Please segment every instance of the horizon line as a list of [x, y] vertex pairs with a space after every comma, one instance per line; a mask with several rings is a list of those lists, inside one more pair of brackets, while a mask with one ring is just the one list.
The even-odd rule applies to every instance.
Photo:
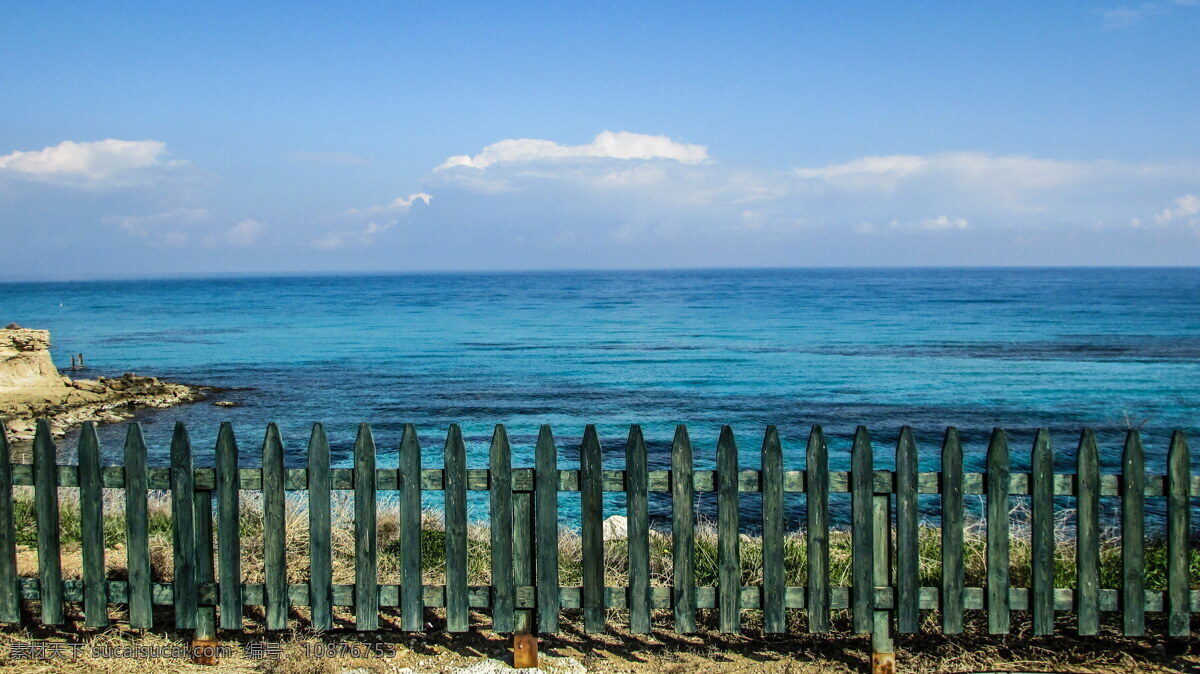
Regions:
[[486, 269], [366, 270], [301, 270], [206, 272], [189, 272], [127, 276], [54, 277], [20, 276], [8, 277], [0, 275], [0, 285], [12, 285], [32, 283], [58, 283], [129, 282], [163, 280], [218, 280], [306, 278], [498, 275], [652, 273], [724, 271], [832, 271], [977, 270], [981, 271], [1028, 270], [1200, 270], [1200, 265], [1180, 265], [1172, 264], [1150, 265], [1061, 264], [1055, 265], [1016, 264], [1012, 265], [817, 265], [785, 266], [737, 266], [572, 268], [541, 268], [531, 269], [509, 268]]

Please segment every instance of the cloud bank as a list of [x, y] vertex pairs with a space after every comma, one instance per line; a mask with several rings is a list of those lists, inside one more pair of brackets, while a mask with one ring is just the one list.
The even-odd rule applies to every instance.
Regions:
[[688, 164], [700, 163], [708, 159], [706, 146], [679, 143], [667, 137], [626, 132], [603, 131], [596, 136], [591, 143], [573, 146], [562, 145], [554, 141], [528, 138], [503, 140], [488, 146], [475, 155], [458, 155], [450, 157], [433, 170], [440, 171], [462, 166], [478, 169], [485, 169], [494, 164], [506, 162], [529, 162], [564, 159], [601, 158], [650, 160], [655, 159], [666, 159]]
[[16, 151], [0, 157], [0, 178], [11, 178], [53, 183], [68, 186], [99, 189], [134, 185], [146, 182], [153, 170], [184, 166], [186, 162], [164, 160], [165, 143], [153, 140], [128, 140], [106, 139], [92, 142], [63, 141], [57, 145], [34, 151]]

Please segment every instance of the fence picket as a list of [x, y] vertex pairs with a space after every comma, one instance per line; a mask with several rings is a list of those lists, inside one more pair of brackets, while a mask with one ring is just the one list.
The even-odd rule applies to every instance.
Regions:
[[[215, 582], [213, 561], [214, 549], [212, 520], [213, 514], [213, 495], [211, 490], [203, 489], [194, 491], [193, 503], [196, 538], [196, 581], [198, 585]], [[194, 636], [197, 640], [210, 640], [216, 637], [215, 607], [211, 605], [199, 605], [196, 614], [196, 626]], [[236, 586], [240, 589], [240, 583]]]
[[220, 596], [220, 625], [222, 629], [241, 629], [243, 624], [243, 609], [240, 538], [240, 507], [239, 452], [232, 426], [228, 421], [220, 425], [216, 449], [216, 480], [218, 511], [218, 565]]
[[1009, 592], [1010, 558], [1009, 524], [1010, 508], [1009, 488], [1010, 460], [1005, 432], [997, 427], [992, 433], [987, 452], [987, 503], [986, 507], [987, 525], [987, 605], [989, 632], [993, 634], [1008, 633], [1010, 624], [1010, 601]]
[[[58, 466], [49, 424], [39, 420], [31, 465], [12, 464], [7, 438], [0, 438], [0, 621], [20, 620], [19, 598], [41, 600], [43, 624], [63, 624], [64, 601], [81, 602], [87, 627], [106, 626], [108, 604], [128, 604], [131, 628], [151, 627], [153, 605], [174, 606], [177, 629], [195, 629], [196, 638], [215, 637], [217, 605], [223, 629], [241, 629], [243, 605], [264, 606], [267, 630], [284, 629], [290, 606], [311, 606], [314, 629], [332, 628], [332, 606], [354, 606], [358, 629], [378, 629], [380, 606], [400, 606], [403, 630], [423, 630], [425, 605], [445, 608], [447, 631], [466, 631], [472, 608], [492, 608], [494, 629], [558, 631], [560, 609], [582, 608], [587, 632], [603, 632], [607, 608], [628, 609], [631, 633], [649, 632], [651, 609], [673, 607], [676, 632], [694, 631], [697, 608], [716, 609], [723, 634], [741, 631], [741, 610], [762, 610], [764, 633], [787, 631], [786, 608], [806, 609], [811, 632], [830, 630], [829, 609], [853, 609], [853, 630], [871, 633], [875, 652], [892, 650], [892, 614], [901, 633], [919, 630], [920, 609], [940, 608], [944, 633], [962, 632], [964, 608], [986, 608], [990, 633], [1008, 633], [1011, 609], [1032, 611], [1034, 634], [1053, 633], [1055, 610], [1075, 609], [1079, 635], [1098, 634], [1101, 611], [1122, 612], [1123, 631], [1132, 637], [1145, 633], [1145, 611], [1165, 612], [1169, 637], [1189, 636], [1192, 611], [1190, 497], [1200, 478], [1192, 475], [1184, 432], [1172, 434], [1165, 476], [1146, 476], [1140, 434], [1127, 433], [1120, 475], [1101, 475], [1095, 432], [1082, 430], [1073, 474], [1055, 474], [1050, 433], [1039, 428], [1033, 442], [1029, 473], [1012, 473], [1006, 433], [995, 428], [988, 443], [985, 473], [964, 473], [962, 444], [954, 427], [946, 429], [940, 473], [920, 473], [913, 430], [900, 429], [894, 473], [875, 471], [869, 432], [862, 425], [855, 430], [849, 472], [829, 472], [826, 441], [820, 426], [812, 426], [804, 472], [785, 472], [778, 430], [768, 425], [763, 441], [761, 470], [740, 471], [732, 428], [722, 426], [715, 470], [695, 471], [687, 428], [676, 427], [670, 470], [649, 470], [642, 428], [631, 425], [623, 470], [604, 470], [596, 427], [587, 426], [580, 449], [580, 470], [559, 470], [551, 427], [540, 427], [533, 469], [514, 469], [504, 426], [494, 429], [488, 470], [469, 470], [460, 427], [449, 426], [442, 469], [422, 469], [420, 444], [413, 425], [405, 424], [398, 471], [378, 470], [370, 427], [359, 425], [352, 470], [330, 468], [329, 444], [320, 423], [313, 426], [305, 470], [287, 470], [278, 426], [268, 424], [261, 469], [241, 468], [232, 426], [222, 423], [216, 445], [216, 468], [195, 468], [188, 430], [176, 423], [171, 440], [169, 468], [148, 468], [140, 426], [131, 423], [125, 438], [125, 466], [103, 467], [97, 429], [89, 423], [81, 430], [78, 466]], [[918, 586], [918, 494], [941, 494], [943, 555], [940, 598]], [[492, 529], [492, 586], [468, 587], [467, 491], [490, 491]], [[244, 584], [240, 576], [239, 493], [243, 487], [263, 492], [265, 583]], [[445, 492], [445, 585], [421, 585], [421, 488]], [[626, 493], [629, 587], [604, 588], [603, 502], [605, 492]], [[331, 491], [355, 490], [355, 585], [331, 585]], [[581, 494], [584, 587], [559, 587], [558, 492]], [[309, 491], [309, 583], [288, 586], [284, 542], [285, 490]], [[148, 488], [170, 489], [175, 577], [170, 582], [152, 583], [148, 541]], [[650, 491], [671, 493], [675, 587], [651, 588], [649, 505]], [[377, 492], [399, 489], [401, 585], [378, 585]], [[741, 491], [762, 493], [763, 587], [742, 587], [739, 500]], [[717, 499], [717, 587], [696, 587], [694, 523], [696, 492], [715, 492]], [[851, 587], [829, 587], [829, 491], [851, 494]], [[964, 500], [965, 493], [986, 495], [986, 581], [984, 588], [964, 588]], [[785, 493], [806, 492], [808, 576], [806, 589], [786, 587]], [[1054, 589], [1054, 494], [1076, 498], [1076, 589]], [[38, 544], [38, 580], [16, 576], [13, 486], [33, 485]], [[1145, 591], [1145, 498], [1164, 499], [1167, 513], [1167, 592]], [[124, 488], [128, 581], [106, 580], [103, 498], [105, 488]], [[1100, 498], [1121, 496], [1122, 590], [1100, 589]], [[1010, 499], [1012, 495], [1031, 497], [1031, 589], [1010, 589]], [[57, 489], [79, 487], [82, 579], [63, 581]], [[895, 548], [890, 526], [892, 494], [896, 497]]]
[[558, 535], [558, 485], [557, 452], [550, 425], [541, 425], [535, 449], [535, 527], [537, 558], [536, 566], [537, 582], [537, 627], [540, 632], [555, 633], [559, 631], [559, 614], [561, 603], [559, 584]]
[[1077, 529], [1076, 549], [1077, 571], [1076, 606], [1078, 633], [1082, 636], [1095, 635], [1099, 629], [1099, 566], [1100, 562], [1099, 535], [1099, 484], [1098, 451], [1093, 430], [1083, 429], [1077, 452]]
[[627, 601], [629, 609], [630, 633], [650, 633], [650, 602], [651, 598], [649, 556], [648, 469], [645, 443], [640, 425], [631, 425], [626, 447], [627, 533], [627, 546], [629, 561], [629, 592]]
[[108, 625], [107, 605], [108, 599], [105, 565], [105, 550], [100, 455], [101, 449], [94, 422], [83, 423], [78, 447], [80, 512], [81, 522], [81, 549], [83, 570], [85, 627], [103, 627]]
[[873, 496], [874, 486], [873, 454], [868, 432], [865, 426], [858, 426], [855, 433], [851, 453], [852, 584], [851, 595], [854, 631], [858, 633], [869, 633], [873, 630], [874, 588]]
[[585, 630], [590, 633], [603, 633], [605, 625], [605, 596], [603, 530], [602, 451], [594, 425], [587, 425], [581, 445], [581, 468], [580, 483], [581, 493], [583, 610]]
[[1039, 635], [1048, 635], [1054, 631], [1054, 507], [1053, 488], [1054, 484], [1053, 455], [1048, 429], [1042, 428], [1036, 432], [1031, 458], [1031, 598], [1033, 632]]
[[740, 633], [740, 600], [741, 596], [738, 461], [737, 449], [731, 427], [727, 425], [722, 427], [717, 447], [718, 515], [718, 590], [719, 628], [721, 633]]
[[[534, 523], [534, 497], [532, 491], [513, 491], [512, 497], [513, 513], [512, 558], [514, 583], [516, 587], [526, 587], [535, 585], [537, 561], [535, 550], [537, 549], [536, 530]], [[514, 633], [532, 633], [536, 627], [533, 610], [526, 608], [514, 611]]]
[[444, 451], [445, 482], [444, 487], [445, 511], [446, 601], [445, 605], [447, 632], [466, 632], [469, 627], [469, 616], [467, 574], [467, 481], [466, 451], [460, 428], [457, 424], [451, 424]]
[[20, 620], [20, 599], [17, 570], [15, 522], [12, 495], [12, 467], [10, 450], [7, 438], [7, 421], [0, 417], [0, 622], [16, 622]]
[[282, 630], [287, 628], [288, 602], [288, 586], [286, 568], [286, 561], [284, 481], [284, 445], [276, 424], [270, 423], [267, 428], [262, 451], [264, 530], [264, 559], [265, 629], [270, 630]]
[[963, 491], [963, 453], [957, 429], [949, 426], [945, 433], [941, 457], [941, 504], [942, 572], [940, 601], [943, 633], [956, 634], [963, 632], [964, 607], [964, 514]]
[[807, 528], [806, 537], [808, 557], [807, 606], [809, 631], [813, 633], [826, 633], [830, 631], [829, 535], [829, 523], [828, 500], [829, 480], [827, 443], [821, 426], [815, 424], [810, 431], [806, 454], [806, 487]]
[[898, 633], [915, 633], [919, 631], [919, 553], [918, 502], [918, 453], [912, 430], [908, 425], [901, 429], [896, 452], [896, 543], [897, 547], [896, 564], [896, 623]]
[[399, 453], [399, 470], [398, 475], [400, 522], [400, 557], [401, 583], [400, 594], [402, 631], [421, 631], [424, 627], [424, 614], [421, 541], [422, 535], [421, 460], [421, 447], [414, 424], [408, 423], [404, 427]]
[[762, 515], [763, 576], [763, 630], [767, 633], [781, 633], [786, 631], [785, 609], [784, 509], [782, 448], [776, 427], [770, 424], [766, 431], [762, 448], [761, 465], [762, 469], [761, 486], [763, 496]]
[[[322, 631], [332, 630], [333, 625], [332, 549], [330, 450], [323, 424], [315, 423], [312, 429], [307, 453], [308, 483], [309, 547], [310, 562], [309, 585], [312, 629]], [[240, 610], [238, 621], [240, 626]]]
[[511, 450], [504, 425], [495, 425], [490, 450], [490, 492], [492, 603], [493, 631], [504, 633], [513, 631], [513, 613], [515, 601], [514, 574], [514, 536]]
[[174, 569], [173, 589], [176, 629], [194, 629], [196, 625], [196, 611], [198, 604], [195, 570], [194, 483], [193, 461], [190, 440], [186, 429], [182, 422], [176, 422], [171, 445], [171, 469], [170, 473], [174, 554]]
[[152, 584], [148, 535], [148, 473], [146, 461], [147, 451], [140, 424], [135, 422], [128, 426], [124, 448], [126, 540], [127, 559], [129, 614], [130, 627], [134, 629], [149, 629], [153, 627], [152, 595]]
[[1181, 430], [1176, 430], [1173, 434], [1168, 452], [1167, 501], [1167, 587], [1168, 637], [1185, 637], [1190, 635], [1190, 590], [1189, 567], [1190, 517], [1190, 458], [1186, 438]]
[[[354, 450], [355, 572], [355, 626], [358, 631], [372, 631], [378, 629], [378, 573], [376, 448], [369, 425], [363, 423], [358, 426]], [[401, 509], [401, 538], [406, 529], [402, 504]], [[401, 553], [402, 559], [405, 551], [402, 540]], [[401, 450], [401, 466], [405, 459]], [[404, 483], [401, 476], [402, 497]]]
[[686, 426], [678, 424], [672, 446], [672, 521], [673, 553], [672, 557], [674, 584], [672, 599], [675, 632], [688, 635], [696, 630], [695, 552], [694, 541], [694, 482], [692, 449]]
[[1123, 631], [1126, 636], [1140, 636], [1144, 634], [1145, 595], [1144, 520], [1144, 495], [1145, 491], [1144, 454], [1139, 432], [1132, 428], [1127, 435], [1122, 458], [1122, 513], [1121, 517], [1122, 535], [1122, 589]]

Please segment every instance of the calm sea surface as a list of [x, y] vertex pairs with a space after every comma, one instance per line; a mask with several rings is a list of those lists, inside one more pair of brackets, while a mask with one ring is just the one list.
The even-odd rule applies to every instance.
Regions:
[[[187, 421], [199, 464], [210, 463], [219, 421], [233, 421], [246, 465], [257, 464], [265, 422], [279, 422], [293, 466], [301, 466], [311, 423], [325, 422], [338, 465], [348, 465], [357, 422], [372, 424], [382, 467], [394, 465], [403, 422], [417, 424], [428, 466], [440, 466], [445, 430], [452, 421], [462, 425], [472, 467], [485, 467], [493, 424], [507, 424], [517, 466], [532, 465], [532, 446], [540, 423], [553, 424], [562, 467], [575, 467], [584, 424], [596, 423], [610, 465], [622, 466], [628, 426], [639, 422], [648, 440], [651, 468], [667, 468], [675, 424], [688, 423], [699, 467], [712, 467], [720, 425], [733, 425], [744, 467], [758, 467], [764, 427], [774, 423], [783, 438], [786, 469], [801, 469], [809, 426], [820, 422], [830, 436], [831, 465], [847, 468], [849, 441], [856, 424], [870, 427], [878, 464], [889, 467], [900, 426], [913, 425], [922, 455], [922, 470], [936, 470], [943, 428], [955, 424], [967, 444], [967, 470], [980, 470], [988, 432], [997, 425], [1009, 430], [1015, 470], [1026, 466], [1034, 429], [1051, 428], [1059, 470], [1071, 471], [1080, 427], [1097, 429], [1104, 469], [1115, 471], [1126, 426], [1142, 426], [1150, 470], [1161, 473], [1171, 429], [1200, 429], [1200, 269], [883, 269], [877, 270], [756, 270], [473, 274], [204, 279], [0, 284], [0, 322], [52, 330], [54, 359], [62, 369], [72, 353], [86, 353], [90, 377], [134, 371], [178, 381], [236, 389], [217, 396], [241, 405], [223, 409], [206, 403], [140, 414], [155, 463], [165, 464], [173, 421]], [[124, 430], [120, 425], [101, 429], [106, 459], [118, 463]], [[578, 497], [563, 495], [564, 522], [577, 516]], [[753, 520], [754, 497], [746, 495], [747, 519]], [[664, 515], [665, 501], [654, 498], [654, 510]]]

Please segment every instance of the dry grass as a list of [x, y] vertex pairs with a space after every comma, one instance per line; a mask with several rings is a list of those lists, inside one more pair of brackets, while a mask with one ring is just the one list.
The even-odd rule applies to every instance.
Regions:
[[[241, 498], [240, 542], [244, 583], [263, 582], [262, 492], [244, 491]], [[334, 492], [332, 504], [332, 544], [334, 583], [354, 582], [354, 514], [352, 493]], [[172, 552], [171, 507], [167, 492], [150, 492], [148, 521], [153, 579], [164, 582], [171, 580]], [[286, 552], [289, 583], [305, 583], [308, 576], [308, 519], [303, 495], [289, 493], [286, 502]], [[125, 578], [124, 503], [116, 489], [105, 491], [104, 522], [109, 578]], [[77, 489], [61, 489], [59, 500], [64, 576], [79, 579], [80, 510]], [[380, 583], [399, 583], [399, 516], [394, 504], [378, 508], [377, 521]], [[444, 522], [439, 512], [423, 512], [421, 540], [424, 583], [445, 583]], [[1012, 587], [1030, 587], [1031, 550], [1027, 510], [1018, 502], [1011, 515], [1010, 580]], [[1055, 587], [1074, 588], [1076, 567], [1074, 542], [1070, 535], [1073, 511], [1059, 510], [1055, 554]], [[468, 526], [468, 582], [472, 585], [489, 585], [491, 564], [490, 531], [486, 524], [477, 522]], [[964, 533], [965, 583], [969, 586], [983, 586], [986, 578], [986, 532], [984, 522], [969, 520]], [[717, 585], [717, 530], [712, 522], [700, 521], [695, 532], [696, 584]], [[919, 570], [921, 585], [939, 587], [941, 570], [940, 528], [923, 525], [919, 531]], [[563, 528], [559, 535], [560, 583], [566, 586], [582, 585], [582, 541], [578, 532]], [[30, 559], [37, 540], [32, 488], [13, 489], [18, 544]], [[806, 586], [808, 570], [807, 547], [804, 532], [793, 531], [784, 536], [785, 581], [788, 586]], [[669, 532], [652, 531], [650, 541], [651, 584], [662, 586], [673, 585], [672, 540]], [[837, 587], [851, 584], [851, 533], [836, 529], [829, 534], [831, 584]], [[1121, 588], [1121, 540], [1110, 530], [1101, 539], [1101, 587]], [[740, 544], [742, 585], [761, 585], [763, 576], [762, 539], [742, 534]], [[606, 585], [624, 586], [628, 578], [627, 541], [617, 539], [604, 541]], [[1166, 549], [1160, 540], [1145, 544], [1147, 590], [1166, 589]], [[1200, 589], [1200, 548], [1191, 551], [1192, 589]], [[36, 569], [21, 565], [22, 574], [34, 575]]]
[[[855, 671], [865, 664], [870, 647], [864, 637], [850, 635], [846, 612], [835, 612], [837, 635], [822, 637], [806, 636], [803, 611], [789, 611], [789, 636], [761, 635], [759, 612], [744, 612], [745, 637], [716, 634], [712, 612], [702, 611], [700, 636], [672, 635], [670, 612], [654, 611], [655, 635], [629, 635], [623, 631], [624, 611], [610, 613], [610, 634], [584, 636], [577, 612], [564, 611], [565, 634], [543, 641], [548, 651], [580, 660], [596, 671]], [[897, 638], [902, 663], [910, 671], [1180, 671], [1195, 665], [1190, 655], [1168, 652], [1156, 641], [1120, 638], [1108, 613], [1102, 638], [1031, 637], [1024, 612], [1015, 612], [1012, 636], [988, 636], [980, 612], [969, 611], [967, 635], [947, 636], [938, 633], [936, 613], [927, 613], [924, 634]], [[504, 656], [507, 639], [482, 629], [467, 635], [426, 634], [415, 636], [398, 634], [398, 617], [385, 609], [382, 633], [353, 634], [351, 613], [338, 609], [336, 635], [319, 635], [300, 629], [280, 636], [261, 632], [261, 608], [247, 608], [248, 632], [235, 636], [241, 642], [282, 639], [291, 664], [232, 659], [225, 663], [229, 671], [339, 671], [361, 667], [374, 671], [394, 671], [403, 665], [421, 671], [442, 671]], [[76, 640], [85, 635], [90, 644], [183, 644], [188, 634], [169, 631], [134, 633], [117, 626], [95, 634], [74, 626], [61, 631], [32, 627], [11, 627], [0, 631], [0, 643], [35, 638]], [[354, 582], [353, 500], [350, 493], [336, 492], [332, 503], [334, 583]], [[261, 492], [242, 492], [241, 546], [244, 582], [263, 582]], [[286, 524], [287, 566], [290, 583], [306, 583], [308, 571], [306, 502], [301, 494], [288, 494]], [[151, 493], [149, 524], [153, 579], [171, 580], [171, 513], [168, 493]], [[387, 659], [316, 659], [304, 656], [304, 647], [331, 639], [397, 643], [400, 655]], [[81, 578], [78, 490], [62, 489], [59, 494], [64, 577]], [[123, 502], [118, 491], [108, 491], [104, 508], [108, 578], [125, 578]], [[36, 531], [31, 488], [14, 488], [21, 576], [36, 576]], [[380, 583], [398, 583], [399, 521], [394, 505], [378, 509]], [[425, 584], [444, 583], [444, 524], [438, 514], [425, 512], [421, 540]], [[1026, 514], [1018, 507], [1012, 515], [1011, 581], [1014, 587], [1028, 586], [1030, 550]], [[490, 585], [490, 532], [484, 523], [468, 526], [469, 584]], [[702, 521], [695, 532], [697, 585], [716, 585], [716, 528]], [[920, 584], [938, 587], [941, 573], [940, 530], [925, 525], [920, 531]], [[986, 574], [984, 527], [972, 521], [965, 532], [966, 582], [972, 586], [982, 585]], [[63, 671], [176, 671], [179, 662], [91, 660], [60, 664]], [[582, 584], [582, 546], [579, 534], [563, 529], [559, 540], [561, 584]], [[807, 550], [802, 532], [790, 532], [785, 538], [786, 583], [791, 586], [807, 585]], [[670, 534], [654, 532], [650, 540], [652, 585], [673, 584]], [[835, 530], [830, 535], [832, 584], [850, 584], [850, 533]], [[628, 569], [625, 540], [605, 541], [606, 585], [627, 585]], [[742, 536], [742, 585], [762, 583], [762, 543], [758, 538]], [[1102, 587], [1120, 588], [1120, 541], [1109, 531], [1102, 543]], [[1075, 586], [1074, 542], [1064, 534], [1055, 549], [1055, 577], [1058, 588]], [[1165, 549], [1152, 541], [1147, 547], [1147, 588], [1165, 589]], [[1192, 551], [1193, 588], [1200, 577], [1200, 555]], [[1065, 634], [1072, 632], [1071, 614], [1060, 614], [1060, 630]], [[10, 661], [0, 663], [14, 671], [45, 671]], [[170, 611], [159, 606], [156, 624], [170, 625]], [[442, 625], [440, 611], [428, 610], [427, 619], [436, 629]], [[490, 620], [483, 614], [473, 614], [472, 624], [485, 628]], [[297, 608], [295, 626], [307, 625], [305, 609]], [[1155, 615], [1149, 616], [1151, 633], [1163, 633]], [[1061, 532], [1068, 532], [1071, 513], [1063, 511]], [[71, 605], [68, 620], [80, 620], [79, 608]], [[124, 611], [113, 606], [112, 616], [120, 625]]]

